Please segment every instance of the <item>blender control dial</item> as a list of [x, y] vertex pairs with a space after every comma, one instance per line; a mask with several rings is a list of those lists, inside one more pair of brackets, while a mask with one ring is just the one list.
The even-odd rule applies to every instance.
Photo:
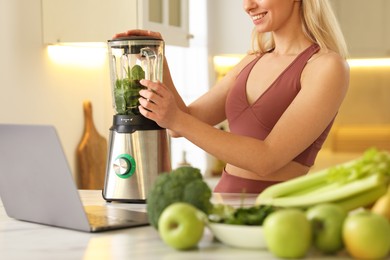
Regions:
[[118, 158], [114, 161], [113, 166], [114, 170], [117, 175], [124, 175], [128, 172], [130, 167], [131, 167], [130, 163], [127, 159], [123, 158]]
[[133, 158], [130, 155], [126, 154], [122, 154], [115, 159], [112, 165], [114, 171], [117, 176], [121, 178], [127, 178], [133, 175], [133, 174], [135, 170], [135, 162]]

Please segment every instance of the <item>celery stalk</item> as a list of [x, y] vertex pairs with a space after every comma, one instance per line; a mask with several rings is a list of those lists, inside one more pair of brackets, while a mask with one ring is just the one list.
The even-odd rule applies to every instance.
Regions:
[[334, 190], [342, 186], [342, 184], [338, 182], [330, 183], [325, 180], [319, 185], [315, 186], [314, 186], [307, 189], [302, 189], [301, 191], [291, 194], [288, 195], [288, 197], [296, 196], [300, 196], [308, 194], [312, 195], [330, 191]]
[[336, 189], [314, 194], [309, 193], [304, 195], [274, 198], [266, 198], [261, 200], [255, 201], [261, 205], [269, 205], [281, 207], [309, 207], [316, 204], [335, 201], [351, 197], [355, 195], [381, 185], [386, 182], [385, 176], [381, 174], [375, 174], [343, 185]]
[[[329, 169], [325, 169], [315, 173], [311, 173], [307, 175], [300, 176], [290, 180], [269, 187], [257, 196], [256, 204], [257, 203], [266, 198], [272, 198], [302, 194], [307, 194], [314, 190], [317, 190], [329, 184]], [[343, 166], [348, 167], [356, 163], [356, 159], [343, 164]]]
[[277, 197], [286, 196], [303, 190], [304, 189], [320, 185], [326, 180], [327, 175], [327, 171], [324, 170], [319, 172], [311, 174], [298, 177], [285, 182], [280, 183], [269, 187], [259, 194], [257, 198], [258, 201], [268, 198], [273, 198]]
[[376, 200], [386, 193], [387, 189], [387, 185], [378, 185], [380, 186], [374, 188], [358, 194], [352, 197], [337, 201], [334, 202], [339, 205], [345, 209], [347, 211], [353, 210], [358, 208], [360, 207], [364, 207], [372, 205]]
[[278, 184], [271, 186], [258, 195], [255, 205], [270, 205], [282, 207], [300, 207], [304, 208], [315, 204], [327, 202], [338, 202], [346, 208], [354, 208], [364, 206], [375, 198], [380, 192], [380, 186], [388, 185], [390, 177], [390, 153], [386, 151], [379, 151], [375, 149], [370, 149], [365, 152], [361, 158], [327, 169], [314, 173], [303, 176]]

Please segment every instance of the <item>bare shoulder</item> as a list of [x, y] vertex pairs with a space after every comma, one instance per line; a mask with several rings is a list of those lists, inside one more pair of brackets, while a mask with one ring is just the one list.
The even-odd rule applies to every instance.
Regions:
[[321, 51], [314, 55], [308, 62], [305, 68], [301, 78], [303, 82], [312, 83], [323, 83], [321, 84], [315, 84], [318, 85], [327, 85], [328, 88], [332, 86], [339, 88], [347, 88], [349, 83], [349, 66], [346, 60], [336, 53], [331, 51]]
[[320, 52], [316, 54], [308, 61], [307, 68], [307, 69], [312, 72], [317, 70], [319, 74], [322, 71], [326, 73], [334, 72], [337, 73], [344, 73], [349, 76], [349, 66], [346, 60], [336, 53], [331, 51], [320, 51]]

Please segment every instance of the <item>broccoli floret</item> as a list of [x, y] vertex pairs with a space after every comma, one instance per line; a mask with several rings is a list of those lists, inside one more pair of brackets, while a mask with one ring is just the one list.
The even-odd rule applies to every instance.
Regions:
[[148, 195], [147, 202], [147, 209], [149, 221], [152, 226], [158, 229], [158, 220], [162, 212], [166, 207], [175, 202], [186, 202], [191, 204], [207, 214], [210, 212], [213, 206], [210, 200], [212, 195], [211, 189], [204, 181], [201, 173], [199, 169], [188, 166], [180, 167], [168, 173], [163, 173], [158, 176], [151, 189]]
[[212, 195], [211, 191], [207, 184], [201, 179], [197, 179], [187, 184], [184, 190], [183, 196], [183, 200], [193, 205], [202, 211], [208, 214], [210, 212], [211, 208], [210, 203], [210, 199]]

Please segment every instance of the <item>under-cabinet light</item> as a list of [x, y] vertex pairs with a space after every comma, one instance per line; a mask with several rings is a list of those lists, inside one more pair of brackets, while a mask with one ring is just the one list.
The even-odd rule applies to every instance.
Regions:
[[84, 43], [76, 43], [74, 44], [68, 44], [48, 45], [48, 54], [50, 59], [54, 62], [58, 64], [73, 66], [86, 67], [99, 67], [103, 65], [105, 61], [107, 55], [107, 51], [105, 43]]
[[214, 56], [213, 59], [214, 67], [217, 72], [218, 72], [219, 76], [223, 76], [224, 75], [238, 63], [244, 56], [242, 55], [223, 55], [219, 56]]
[[373, 58], [371, 59], [348, 59], [348, 63], [350, 66], [351, 67], [385, 67], [389, 66], [390, 68], [390, 58]]
[[214, 62], [215, 66], [220, 67], [218, 66], [225, 67], [230, 67], [236, 65], [242, 58], [242, 56], [238, 56], [232, 55], [230, 56], [215, 56], [214, 58]]

